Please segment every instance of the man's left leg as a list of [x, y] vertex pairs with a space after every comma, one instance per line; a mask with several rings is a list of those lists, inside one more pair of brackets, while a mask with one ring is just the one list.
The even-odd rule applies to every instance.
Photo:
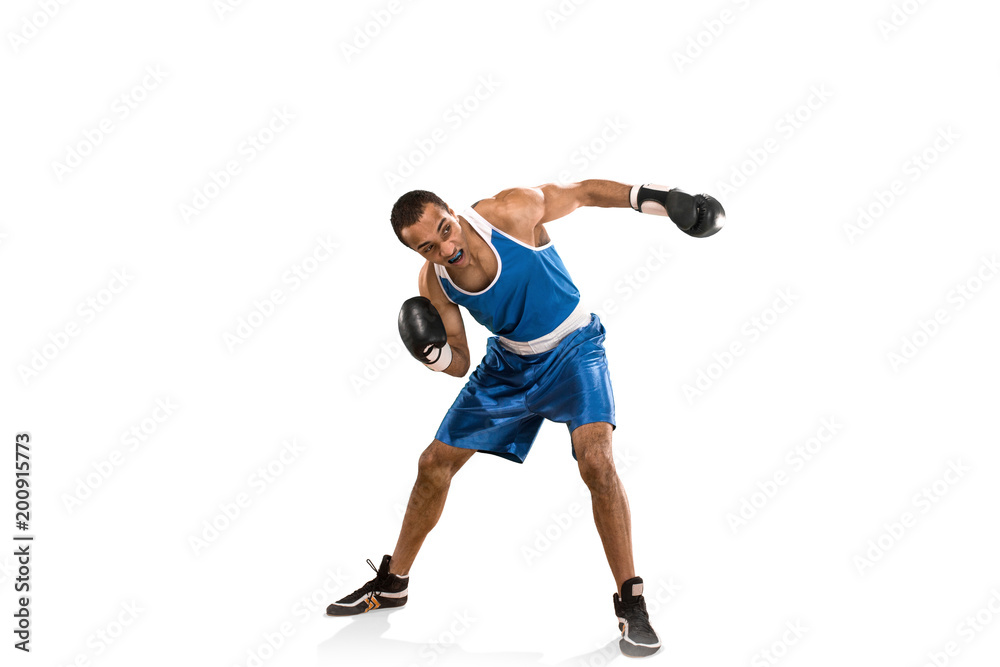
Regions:
[[616, 471], [612, 454], [612, 425], [607, 422], [593, 422], [578, 427], [570, 433], [581, 476], [591, 492], [594, 518], [618, 591], [625, 581], [635, 577], [631, 537], [631, 522], [628, 501], [624, 487]]
[[615, 469], [611, 448], [612, 426], [607, 422], [592, 422], [581, 425], [570, 433], [581, 475], [591, 492], [595, 523], [619, 592], [615, 594], [613, 600], [622, 636], [619, 645], [624, 654], [635, 657], [652, 655], [660, 648], [660, 641], [650, 624], [643, 596], [643, 583], [641, 578], [635, 576], [631, 540], [631, 522], [627, 496]]

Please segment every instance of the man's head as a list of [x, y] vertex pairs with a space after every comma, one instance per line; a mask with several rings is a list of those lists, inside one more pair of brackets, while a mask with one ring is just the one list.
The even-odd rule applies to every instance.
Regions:
[[391, 223], [394, 231], [401, 242], [408, 247], [434, 263], [444, 265], [448, 264], [457, 265], [466, 264], [468, 260], [465, 238], [460, 224], [452, 209], [439, 197], [431, 192], [423, 190], [415, 190], [402, 195], [394, 204], [391, 214]]

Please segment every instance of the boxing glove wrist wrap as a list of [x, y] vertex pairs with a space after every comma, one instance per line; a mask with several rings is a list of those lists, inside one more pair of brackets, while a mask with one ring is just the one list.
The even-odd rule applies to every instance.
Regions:
[[430, 355], [434, 355], [436, 349], [438, 353], [434, 361], [425, 361], [425, 363], [431, 370], [438, 371], [445, 371], [450, 365], [453, 358], [453, 354], [450, 345], [446, 342], [442, 348], [434, 348], [430, 351]]
[[640, 184], [632, 187], [630, 191], [630, 205], [635, 210], [644, 213], [667, 216], [667, 194], [670, 188], [660, 185], [648, 184], [644, 185]]

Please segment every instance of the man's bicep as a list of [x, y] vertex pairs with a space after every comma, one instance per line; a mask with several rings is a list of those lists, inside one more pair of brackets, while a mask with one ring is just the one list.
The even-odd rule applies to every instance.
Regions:
[[521, 229], [532, 230], [539, 225], [563, 217], [584, 204], [585, 189], [580, 183], [562, 184], [551, 183], [529, 188], [513, 188], [496, 195], [495, 200], [500, 208], [500, 214], [512, 224]]
[[564, 217], [584, 204], [585, 189], [581, 183], [564, 184], [546, 184], [537, 188], [543, 196], [544, 208], [540, 222], [542, 224]]

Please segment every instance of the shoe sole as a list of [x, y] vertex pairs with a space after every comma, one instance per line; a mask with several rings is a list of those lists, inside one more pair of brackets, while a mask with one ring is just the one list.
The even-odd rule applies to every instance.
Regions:
[[[369, 605], [364, 601], [360, 602], [353, 606], [330, 605], [327, 609], [326, 615], [333, 617], [353, 616], [386, 609], [395, 609], [406, 605], [407, 598], [397, 599], [387, 598], [376, 598], [373, 604]], [[331, 613], [331, 608], [339, 611], [339, 613]]]
[[619, 643], [621, 652], [625, 657], [645, 657], [655, 654], [660, 648], [660, 646], [651, 647], [647, 646], [633, 644], [622, 638]]
[[[655, 653], [662, 647], [659, 642], [654, 646], [644, 645], [632, 643], [623, 636], [619, 643], [621, 653], [628, 657], [646, 657]], [[619, 629], [624, 635], [624, 623], [619, 621]]]

